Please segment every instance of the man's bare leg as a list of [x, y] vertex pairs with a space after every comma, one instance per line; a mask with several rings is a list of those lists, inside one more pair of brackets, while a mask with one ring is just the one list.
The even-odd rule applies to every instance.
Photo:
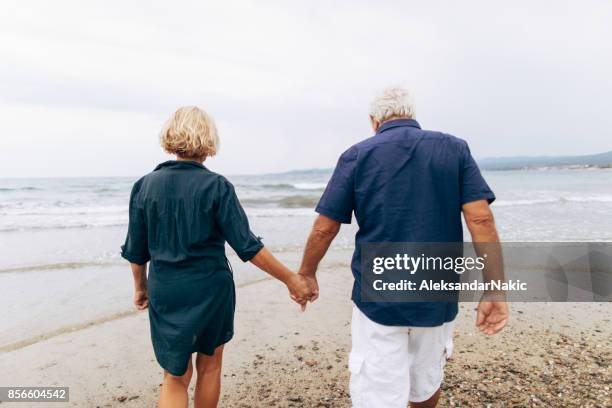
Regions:
[[435, 408], [441, 395], [441, 391], [439, 388], [428, 400], [420, 402], [410, 402], [409, 406], [411, 407], [409, 408]]

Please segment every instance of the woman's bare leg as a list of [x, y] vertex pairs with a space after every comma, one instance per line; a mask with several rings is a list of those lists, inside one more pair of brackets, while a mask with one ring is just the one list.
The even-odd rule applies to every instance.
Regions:
[[175, 376], [164, 370], [164, 377], [159, 399], [158, 408], [188, 408], [188, 388], [191, 378], [193, 370], [192, 362], [190, 357], [188, 368], [184, 375], [180, 376]]
[[221, 383], [222, 356], [223, 350], [223, 346], [218, 346], [213, 356], [209, 356], [199, 353], [197, 354], [196, 363], [197, 380], [194, 399], [196, 408], [216, 408], [219, 400]]

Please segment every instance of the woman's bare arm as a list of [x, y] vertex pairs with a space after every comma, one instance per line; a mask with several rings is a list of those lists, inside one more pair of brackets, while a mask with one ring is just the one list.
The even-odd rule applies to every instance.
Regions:
[[133, 274], [135, 295], [134, 296], [134, 303], [137, 309], [142, 310], [146, 309], [148, 307], [147, 284], [147, 263], [141, 265], [133, 263], [130, 263], [131, 269]]
[[288, 287], [292, 299], [304, 307], [306, 303], [312, 296], [312, 291], [304, 278], [288, 269], [286, 266], [276, 259], [272, 253], [265, 247], [264, 247], [249, 261], [260, 269], [281, 281]]

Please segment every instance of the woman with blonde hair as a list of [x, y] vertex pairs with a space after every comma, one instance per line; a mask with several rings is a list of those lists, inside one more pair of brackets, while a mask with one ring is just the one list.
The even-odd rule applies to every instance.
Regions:
[[[303, 306], [316, 293], [303, 277], [291, 271], [276, 259], [250, 230], [248, 221], [232, 185], [226, 178], [207, 169], [203, 164], [206, 158], [216, 155], [219, 145], [219, 139], [214, 122], [207, 113], [196, 107], [184, 107], [177, 110], [166, 123], [161, 133], [161, 145], [169, 153], [176, 155], [176, 159], [162, 163], [135, 183], [130, 197], [128, 234], [121, 255], [131, 263], [135, 286], [134, 303], [138, 309], [148, 308], [152, 342], [157, 360], [164, 370], [164, 378], [159, 400], [159, 407], [188, 407], [188, 387], [192, 374], [192, 354], [197, 353], [195, 360], [197, 379], [194, 399], [196, 408], [216, 407], [219, 399], [223, 345], [233, 337], [233, 323], [235, 303], [235, 290], [231, 268], [225, 254], [225, 241], [233, 248], [242, 261], [248, 261], [286, 284], [293, 300]], [[147, 263], [150, 271], [147, 279]]]

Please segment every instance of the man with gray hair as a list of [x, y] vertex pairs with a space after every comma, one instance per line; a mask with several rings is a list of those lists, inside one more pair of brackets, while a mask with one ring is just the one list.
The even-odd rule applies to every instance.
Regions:
[[[362, 299], [361, 245], [369, 243], [448, 243], [463, 241], [461, 216], [462, 212], [474, 242], [499, 242], [490, 205], [496, 198], [483, 178], [464, 140], [439, 132], [422, 130], [415, 118], [415, 111], [408, 92], [401, 88], [388, 88], [373, 101], [370, 110], [370, 119], [375, 135], [354, 145], [342, 154], [324, 193], [315, 209], [319, 213], [307, 242], [300, 271], [315, 288], [313, 301], [318, 294], [316, 275], [317, 267], [343, 223], [350, 223], [354, 213], [359, 226], [351, 268], [355, 279], [353, 287], [352, 348], [349, 358], [351, 400], [355, 408], [403, 408], [409, 404], [414, 407], [435, 407], [439, 398], [445, 360], [451, 355], [453, 323], [458, 311], [457, 301], [415, 302], [373, 302]], [[485, 334], [495, 334], [504, 327], [508, 318], [508, 309], [505, 301], [494, 301], [483, 299], [478, 306], [476, 325]]]

